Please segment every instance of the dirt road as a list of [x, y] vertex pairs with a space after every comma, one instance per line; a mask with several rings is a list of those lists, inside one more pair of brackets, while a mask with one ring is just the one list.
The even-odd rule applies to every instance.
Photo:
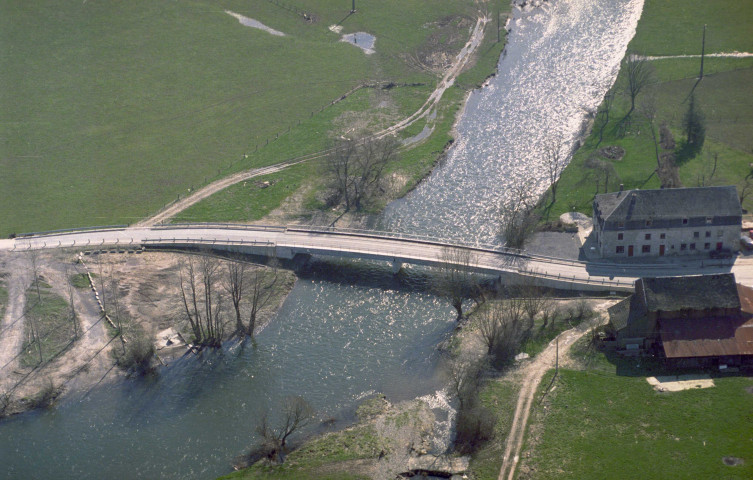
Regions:
[[[330, 152], [326, 150], [307, 155], [271, 166], [253, 169], [234, 174], [211, 183], [166, 208], [153, 216], [135, 224], [135, 228], [153, 226], [168, 220], [189, 207], [210, 196], [230, 186], [252, 178], [278, 172], [292, 166], [326, 156]], [[454, 84], [455, 80], [465, 67], [471, 57], [483, 40], [485, 26], [488, 21], [486, 15], [478, 18], [468, 41], [456, 57], [435, 89], [425, 102], [416, 112], [392, 126], [374, 134], [371, 138], [381, 138], [398, 133], [432, 112], [441, 99], [445, 91]]]
[[26, 259], [23, 255], [8, 255], [3, 270], [10, 273], [5, 282], [8, 293], [8, 301], [0, 328], [0, 391], [5, 392], [14, 385], [11, 376], [12, 372], [16, 369], [24, 338], [25, 327], [24, 314], [26, 303], [26, 297], [25, 293], [31, 284], [32, 279]]
[[549, 370], [554, 368], [558, 349], [560, 360], [566, 355], [570, 347], [592, 327], [601, 322], [604, 318], [606, 308], [612, 305], [615, 301], [608, 301], [596, 306], [595, 311], [600, 314], [596, 319], [564, 332], [551, 342], [544, 351], [539, 354], [527, 365], [523, 367], [520, 373], [523, 379], [510, 432], [507, 438], [503, 461], [498, 480], [512, 480], [519, 460], [520, 451], [523, 443], [529, 414], [539, 384], [544, 374]]

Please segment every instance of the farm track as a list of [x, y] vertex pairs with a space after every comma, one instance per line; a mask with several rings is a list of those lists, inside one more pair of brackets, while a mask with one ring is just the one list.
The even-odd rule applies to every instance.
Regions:
[[[563, 332], [558, 337], [559, 347], [555, 339], [529, 363], [521, 369], [522, 382], [510, 431], [507, 437], [502, 466], [497, 480], [512, 480], [515, 474], [525, 436], [528, 419], [536, 392], [543, 376], [549, 370], [553, 368], [557, 359], [558, 349], [560, 359], [566, 356], [571, 346], [596, 324], [593, 322], [585, 322], [583, 324]], [[604, 311], [613, 302], [607, 302], [596, 307], [598, 312]]]
[[[156, 214], [133, 225], [134, 228], [150, 227], [165, 222], [191, 206], [230, 186], [253, 178], [279, 172], [298, 164], [322, 158], [329, 154], [331, 150], [323, 150], [273, 165], [239, 172], [213, 182], [169, 206]], [[454, 84], [455, 80], [467, 64], [473, 53], [477, 50], [483, 39], [485, 26], [489, 19], [485, 16], [478, 17], [468, 41], [455, 58], [454, 62], [448, 69], [442, 79], [423, 105], [413, 114], [397, 123], [371, 136], [371, 138], [377, 139], [398, 133], [431, 113], [440, 101], [445, 91]]]

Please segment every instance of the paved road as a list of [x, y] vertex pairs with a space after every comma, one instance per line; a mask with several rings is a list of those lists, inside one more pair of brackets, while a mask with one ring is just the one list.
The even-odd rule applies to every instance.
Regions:
[[273, 227], [212, 224], [200, 225], [79, 231], [0, 240], [0, 250], [21, 253], [27, 249], [88, 248], [106, 247], [137, 248], [154, 246], [201, 247], [243, 250], [250, 253], [275, 254], [285, 259], [297, 254], [314, 254], [390, 261], [396, 266], [402, 263], [437, 266], [444, 262], [447, 247], [470, 249], [473, 254], [472, 268], [492, 274], [511, 272], [535, 276], [553, 286], [586, 290], [613, 290], [630, 291], [635, 279], [642, 276], [659, 276], [719, 273], [733, 271], [740, 283], [753, 286], [753, 259], [739, 258], [731, 266], [729, 261], [688, 260], [658, 265], [590, 263], [496, 250], [489, 247], [448, 244], [429, 239], [399, 237], [385, 232], [359, 232], [336, 229], [315, 230], [296, 227]]

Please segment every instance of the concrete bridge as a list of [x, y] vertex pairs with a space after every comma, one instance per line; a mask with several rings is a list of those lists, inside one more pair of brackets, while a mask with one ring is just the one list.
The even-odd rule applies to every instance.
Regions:
[[[635, 278], [642, 276], [687, 275], [728, 272], [734, 269], [731, 261], [687, 261], [654, 265], [631, 265], [582, 262], [530, 254], [502, 247], [476, 244], [459, 244], [426, 237], [385, 232], [291, 226], [287, 227], [231, 224], [180, 224], [176, 225], [148, 227], [109, 227], [26, 234], [13, 239], [0, 239], [0, 251], [20, 253], [30, 250], [71, 248], [78, 249], [111, 249], [190, 248], [237, 252], [290, 259], [298, 255], [323, 255], [343, 258], [368, 259], [389, 262], [396, 273], [403, 264], [410, 264], [437, 267], [453, 262], [479, 272], [504, 277], [506, 282], [514, 282], [524, 277], [534, 278], [537, 284], [556, 288], [591, 291], [631, 291]], [[734, 266], [749, 282], [753, 283], [753, 262]], [[467, 265], [452, 259], [458, 255], [447, 255], [448, 251], [469, 251], [471, 262]]]

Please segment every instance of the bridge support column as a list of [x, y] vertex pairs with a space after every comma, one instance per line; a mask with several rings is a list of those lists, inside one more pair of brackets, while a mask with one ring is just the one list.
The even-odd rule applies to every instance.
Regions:
[[401, 269], [403, 265], [403, 263], [402, 262], [395, 259], [393, 259], [392, 266], [392, 271], [393, 275], [397, 275]]

